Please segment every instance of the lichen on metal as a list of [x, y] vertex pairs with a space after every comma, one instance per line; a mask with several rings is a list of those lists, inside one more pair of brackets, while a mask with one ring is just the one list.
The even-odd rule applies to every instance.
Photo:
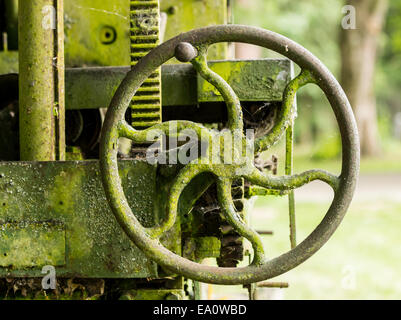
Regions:
[[219, 239], [215, 237], [198, 237], [194, 238], [187, 238], [184, 244], [183, 252], [183, 256], [193, 261], [202, 262], [206, 258], [216, 258], [220, 257], [221, 249], [221, 243]]
[[269, 134], [256, 140], [255, 145], [255, 151], [258, 153], [270, 149], [273, 145], [277, 143], [284, 134], [287, 129], [293, 122], [296, 115], [296, 109], [294, 108], [294, 104], [296, 93], [299, 89], [306, 85], [310, 83], [317, 83], [311, 72], [305, 69], [302, 69], [301, 73], [287, 85], [285, 89], [283, 94], [283, 98], [282, 109], [276, 122], [271, 130]]
[[[204, 0], [200, 1], [194, 0], [182, 0], [178, 1], [174, 0], [160, 0], [160, 9], [167, 14], [167, 23], [166, 32], [164, 36], [164, 40], [169, 40], [181, 33], [207, 26], [229, 24], [227, 12], [227, 0]], [[220, 43], [212, 46], [209, 51], [208, 56], [208, 60], [218, 60], [227, 59], [228, 55], [228, 45], [225, 43]], [[172, 59], [166, 63], [177, 63], [177, 59]]]
[[[285, 171], [285, 175], [293, 175], [293, 160], [294, 138], [294, 119], [288, 127], [286, 131], [286, 148]], [[290, 241], [292, 249], [296, 247], [297, 243], [296, 232], [296, 227], [295, 204], [295, 195], [294, 190], [290, 190], [288, 194], [289, 216]]]

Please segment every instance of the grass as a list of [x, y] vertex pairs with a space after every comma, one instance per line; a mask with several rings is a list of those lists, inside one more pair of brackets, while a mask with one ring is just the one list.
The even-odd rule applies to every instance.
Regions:
[[[363, 157], [361, 160], [361, 167], [360, 165], [361, 174], [401, 173], [401, 141], [387, 141], [382, 143], [382, 152], [377, 157]], [[341, 169], [341, 157], [316, 158], [315, 155], [317, 147], [315, 147], [309, 144], [303, 145], [296, 145], [294, 149], [294, 170], [296, 173], [314, 168], [323, 169], [330, 171], [333, 173], [340, 173]], [[278, 174], [284, 174], [284, 166], [283, 162], [285, 158], [285, 150], [284, 141], [281, 141], [280, 143], [273, 147], [271, 151], [262, 156], [267, 159], [274, 153], [281, 160]]]
[[[365, 200], [354, 200], [343, 222], [325, 246], [303, 264], [272, 281], [286, 281], [291, 285], [288, 289], [270, 289], [268, 298], [291, 299], [401, 299], [401, 247], [400, 243], [401, 225], [401, 199], [385, 200]], [[259, 230], [274, 230], [274, 236], [264, 236], [264, 244], [270, 259], [289, 250], [288, 205], [286, 198], [266, 197], [257, 199], [252, 215], [252, 224]], [[319, 223], [329, 207], [330, 203], [319, 199], [315, 201], [297, 199], [296, 205], [298, 242], [302, 241]], [[363, 159], [361, 163], [361, 174], [378, 175], [392, 173], [401, 173], [401, 143], [397, 142], [383, 147], [384, 151], [380, 157]], [[316, 160], [311, 156], [312, 150], [307, 146], [297, 146], [295, 150], [295, 173], [314, 168], [321, 168], [336, 173], [340, 172], [341, 159]], [[247, 291], [239, 286], [235, 287], [213, 286], [214, 298], [246, 298]], [[283, 159], [283, 144], [274, 147], [273, 153]], [[283, 165], [279, 169], [279, 174], [283, 174]]]
[[[399, 243], [401, 226], [401, 202], [374, 203], [366, 202], [360, 202], [352, 205], [343, 222], [333, 236], [325, 246], [303, 264], [272, 281], [284, 281], [290, 284], [289, 289], [268, 289], [273, 296], [286, 299], [401, 299], [401, 247]], [[289, 250], [287, 203], [286, 198], [271, 198], [258, 198], [252, 217], [253, 225], [259, 229], [274, 230], [274, 236], [264, 236], [264, 245], [270, 257], [275, 257]], [[298, 241], [302, 241], [321, 220], [329, 205], [325, 203], [297, 202], [297, 231]], [[215, 297], [231, 299], [233, 291], [245, 298], [246, 291], [240, 287], [231, 288], [220, 286], [214, 286]]]
[[[401, 299], [401, 247], [399, 243], [399, 237], [401, 226], [401, 203], [378, 203], [360, 202], [352, 205], [342, 224], [327, 244], [317, 253], [302, 265], [279, 278], [280, 281], [288, 281], [291, 286], [285, 293], [286, 299]], [[285, 213], [287, 206], [285, 199], [270, 199], [259, 199], [256, 206], [253, 220], [256, 225], [274, 229], [275, 235], [270, 238], [265, 238], [265, 245], [274, 257], [288, 250], [288, 219]], [[302, 241], [321, 220], [328, 207], [328, 203], [297, 202], [297, 218], [298, 240]], [[269, 207], [267, 220], [264, 210]]]

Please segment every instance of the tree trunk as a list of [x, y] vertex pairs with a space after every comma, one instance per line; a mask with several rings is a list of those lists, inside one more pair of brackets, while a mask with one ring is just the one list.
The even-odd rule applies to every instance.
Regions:
[[340, 41], [342, 61], [341, 79], [343, 87], [353, 108], [358, 126], [360, 137], [362, 155], [367, 156], [377, 155], [380, 150], [377, 121], [376, 100], [374, 89], [374, 80], [378, 41], [379, 36], [382, 30], [387, 10], [387, 0], [347, 0], [346, 4], [354, 7], [356, 14], [356, 29], [348, 29], [342, 28]]
[[[245, 43], [235, 43], [235, 58], [238, 59], [260, 59], [262, 54], [262, 49], [261, 47]], [[239, 6], [243, 8], [249, 8], [256, 5], [251, 1], [247, 0], [236, 0]]]

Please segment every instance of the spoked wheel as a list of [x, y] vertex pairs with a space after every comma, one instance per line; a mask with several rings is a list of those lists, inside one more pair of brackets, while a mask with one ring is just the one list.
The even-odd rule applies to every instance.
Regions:
[[[167, 269], [191, 279], [208, 283], [233, 285], [254, 283], [278, 276], [296, 267], [318, 251], [328, 240], [342, 221], [352, 199], [359, 171], [359, 143], [357, 130], [351, 107], [341, 87], [333, 76], [321, 62], [302, 46], [278, 34], [258, 28], [236, 25], [224, 25], [199, 29], [177, 36], [154, 49], [137, 64], [127, 75], [118, 89], [107, 112], [101, 139], [101, 171], [104, 187], [108, 201], [117, 220], [127, 235], [148, 257]], [[267, 151], [284, 133], [294, 116], [293, 104], [297, 90], [308, 83], [313, 83], [319, 86], [328, 98], [336, 117], [342, 137], [342, 171], [339, 177], [322, 170], [311, 170], [297, 175], [277, 177], [262, 173], [255, 167], [251, 157], [239, 164], [211, 163], [201, 158], [186, 165], [177, 176], [171, 190], [167, 218], [161, 225], [149, 229], [142, 226], [129, 206], [122, 187], [118, 171], [117, 155], [119, 137], [130, 138], [134, 143], [146, 143], [149, 130], [159, 130], [167, 134], [172, 125], [177, 129], [177, 134], [186, 129], [191, 129], [210, 144], [215, 142], [216, 135], [208, 129], [196, 123], [185, 121], [173, 121], [159, 124], [145, 130], [135, 130], [124, 119], [125, 113], [137, 90], [156, 68], [174, 57], [183, 62], [190, 62], [202, 77], [216, 87], [223, 97], [227, 105], [229, 118], [227, 126], [230, 131], [241, 135], [241, 143], [234, 146], [234, 153], [241, 154], [239, 147], [250, 144], [243, 133], [242, 109], [238, 98], [233, 90], [223, 79], [208, 68], [206, 59], [207, 49], [210, 45], [221, 42], [241, 42], [256, 45], [276, 51], [298, 64], [302, 71], [297, 77], [288, 84], [284, 92], [282, 112], [273, 128], [266, 136], [257, 139], [254, 144], [255, 152]], [[269, 261], [265, 260], [262, 242], [258, 234], [244, 223], [235, 210], [231, 195], [232, 182], [239, 178], [243, 178], [252, 184], [266, 188], [286, 191], [298, 188], [314, 180], [324, 181], [331, 186], [335, 194], [333, 201], [323, 220], [309, 236], [295, 248]], [[212, 173], [216, 181], [219, 202], [226, 219], [236, 230], [239, 234], [250, 241], [254, 250], [254, 258], [250, 266], [239, 268], [223, 268], [208, 266], [196, 263], [173, 253], [160, 244], [159, 237], [175, 224], [179, 197], [186, 186], [198, 175], [205, 172]]]

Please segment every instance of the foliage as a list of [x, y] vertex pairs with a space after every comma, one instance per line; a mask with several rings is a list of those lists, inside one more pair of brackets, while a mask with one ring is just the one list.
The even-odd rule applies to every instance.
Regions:
[[385, 31], [382, 36], [381, 43], [382, 48], [378, 63], [376, 83], [376, 91], [378, 99], [378, 110], [380, 118], [385, 118], [388, 123], [387, 127], [380, 126], [382, 134], [392, 134], [388, 131], [392, 124], [391, 120], [395, 113], [401, 112], [401, 92], [399, 89], [401, 85], [401, 1], [390, 1], [390, 5], [386, 22]]
[[[340, 55], [338, 41], [340, 27], [342, 1], [325, 1], [313, 0], [295, 1], [285, 0], [281, 1], [265, 0], [254, 0], [251, 5], [238, 2], [235, 8], [235, 23], [255, 25], [281, 34], [301, 44], [319, 58], [332, 71], [334, 75], [338, 76], [340, 71]], [[321, 91], [316, 87], [311, 85], [301, 90], [298, 95], [298, 102], [299, 116], [295, 128], [295, 134], [297, 142], [305, 142], [312, 141], [324, 144], [330, 149], [330, 145], [323, 141], [327, 135], [338, 129], [328, 103]], [[264, 50], [263, 56], [268, 57], [274, 57], [278, 55]], [[328, 150], [328, 154], [337, 155], [337, 149], [335, 145], [333, 150]], [[319, 152], [318, 157], [326, 157]], [[296, 67], [295, 72], [299, 72], [300, 68]]]
[[[345, 3], [343, 0], [326, 1], [312, 0], [293, 1], [289, 0], [276, 1], [272, 0], [261, 0], [245, 1], [235, 0], [235, 23], [254, 25], [274, 31], [284, 35], [301, 44], [321, 60], [332, 72], [338, 79], [340, 74], [341, 60], [339, 45], [339, 35], [341, 22], [343, 15], [341, 10]], [[379, 60], [376, 67], [376, 91], [378, 103], [379, 127], [382, 138], [391, 138], [392, 132], [392, 118], [396, 112], [401, 112], [401, 62], [401, 1], [389, 0], [390, 6], [386, 22], [385, 31], [382, 35], [379, 50]], [[327, 102], [322, 103], [322, 96], [319, 90], [308, 89], [301, 91], [298, 97], [298, 102], [300, 113], [304, 110], [310, 115], [303, 120], [302, 115], [297, 122], [296, 131], [297, 142], [318, 141], [324, 138], [327, 131], [337, 130], [333, 117], [329, 115]], [[265, 52], [263, 56], [270, 57], [271, 53]]]
[[310, 50], [314, 54], [320, 58], [336, 75], [339, 71], [339, 51], [337, 43], [339, 27], [341, 19], [341, 13], [342, 1], [331, 1], [309, 0], [298, 1], [286, 0], [277, 1], [271, 0], [253, 0], [251, 6], [243, 5], [237, 1], [234, 19], [236, 23], [255, 25], [281, 34], [299, 43]]

